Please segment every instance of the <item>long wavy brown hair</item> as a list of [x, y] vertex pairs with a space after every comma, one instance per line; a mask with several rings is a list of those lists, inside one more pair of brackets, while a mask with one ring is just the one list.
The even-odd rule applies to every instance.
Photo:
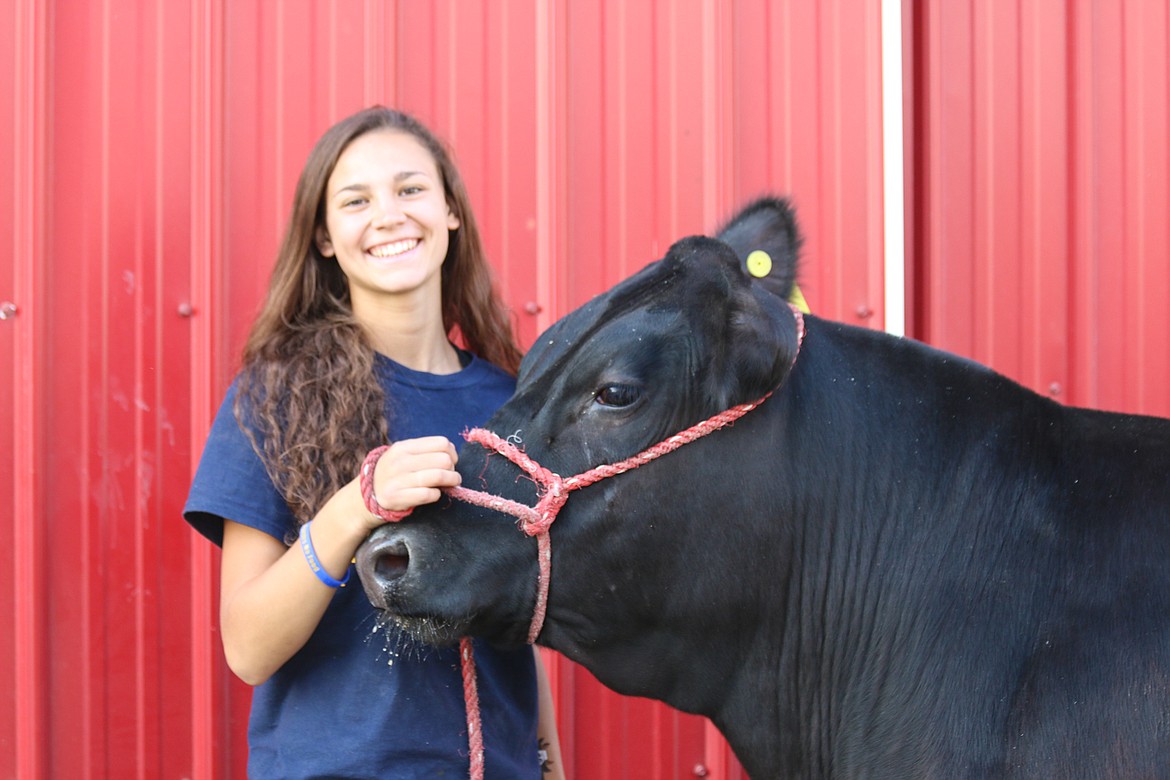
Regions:
[[318, 227], [324, 224], [326, 185], [341, 154], [354, 140], [370, 132], [390, 130], [411, 134], [430, 152], [442, 176], [447, 203], [461, 225], [450, 233], [449, 249], [441, 270], [442, 312], [445, 329], [471, 351], [515, 375], [521, 354], [514, 341], [510, 319], [494, 284], [464, 183], [445, 145], [413, 116], [377, 105], [342, 120], [327, 131], [311, 151], [298, 182], [291, 214], [263, 306], [253, 325], [243, 353], [234, 412], [298, 522], [307, 522], [333, 493], [356, 476], [365, 452], [389, 439], [384, 393], [374, 373], [374, 349], [352, 312], [347, 281], [337, 262], [320, 254], [315, 239]]

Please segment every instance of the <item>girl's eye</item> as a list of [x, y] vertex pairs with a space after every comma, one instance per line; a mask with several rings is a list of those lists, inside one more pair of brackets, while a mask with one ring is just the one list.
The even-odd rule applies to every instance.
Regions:
[[401, 194], [405, 196], [414, 195], [421, 193], [424, 189], [418, 185], [409, 185], [402, 188]]
[[364, 204], [367, 201], [363, 198], [352, 198], [344, 201], [342, 204], [342, 208], [347, 208]]
[[640, 396], [640, 390], [637, 386], [622, 384], [610, 384], [599, 389], [595, 395], [596, 402], [604, 406], [613, 407], [627, 407], [636, 402]]

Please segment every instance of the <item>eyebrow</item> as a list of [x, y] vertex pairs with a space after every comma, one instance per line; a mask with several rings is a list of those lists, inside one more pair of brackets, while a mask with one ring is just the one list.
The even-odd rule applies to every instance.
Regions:
[[[367, 190], [371, 187], [368, 183], [360, 181], [351, 183], [341, 187], [331, 194], [334, 195], [349, 191], [362, 191]], [[404, 171], [396, 174], [393, 178], [396, 183], [409, 179], [416, 176], [423, 176], [431, 178], [426, 172], [420, 171]]]

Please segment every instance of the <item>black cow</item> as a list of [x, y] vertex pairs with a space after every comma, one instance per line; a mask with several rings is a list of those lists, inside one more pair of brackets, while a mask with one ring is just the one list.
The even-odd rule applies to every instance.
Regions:
[[[976, 364], [906, 339], [810, 317], [797, 355], [796, 319], [785, 301], [793, 284], [796, 234], [786, 202], [764, 199], [739, 216], [720, 238], [684, 238], [661, 259], [555, 324], [525, 357], [516, 394], [486, 425], [501, 436], [514, 436], [533, 459], [565, 477], [622, 459], [730, 406], [777, 392], [739, 421], [639, 468], [572, 493], [551, 530], [553, 563], [548, 615], [538, 642], [580, 662], [615, 691], [654, 698], [713, 720], [754, 778], [901, 778], [1170, 777], [1170, 420], [1064, 407]], [[359, 554], [359, 572], [372, 601], [429, 641], [451, 641], [467, 632], [508, 644], [523, 641], [536, 598], [536, 545], [504, 514], [448, 499], [374, 533]], [[538, 491], [507, 459], [469, 442], [458, 465], [466, 483], [532, 505]], [[745, 257], [764, 248], [776, 264], [764, 280], [744, 273]]]

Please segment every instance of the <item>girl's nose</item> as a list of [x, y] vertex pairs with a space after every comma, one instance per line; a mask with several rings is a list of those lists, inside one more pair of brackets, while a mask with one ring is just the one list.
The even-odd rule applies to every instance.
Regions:
[[375, 205], [376, 211], [372, 220], [376, 226], [385, 226], [397, 224], [404, 220], [404, 215], [397, 198], [390, 196], [384, 196], [377, 199]]

